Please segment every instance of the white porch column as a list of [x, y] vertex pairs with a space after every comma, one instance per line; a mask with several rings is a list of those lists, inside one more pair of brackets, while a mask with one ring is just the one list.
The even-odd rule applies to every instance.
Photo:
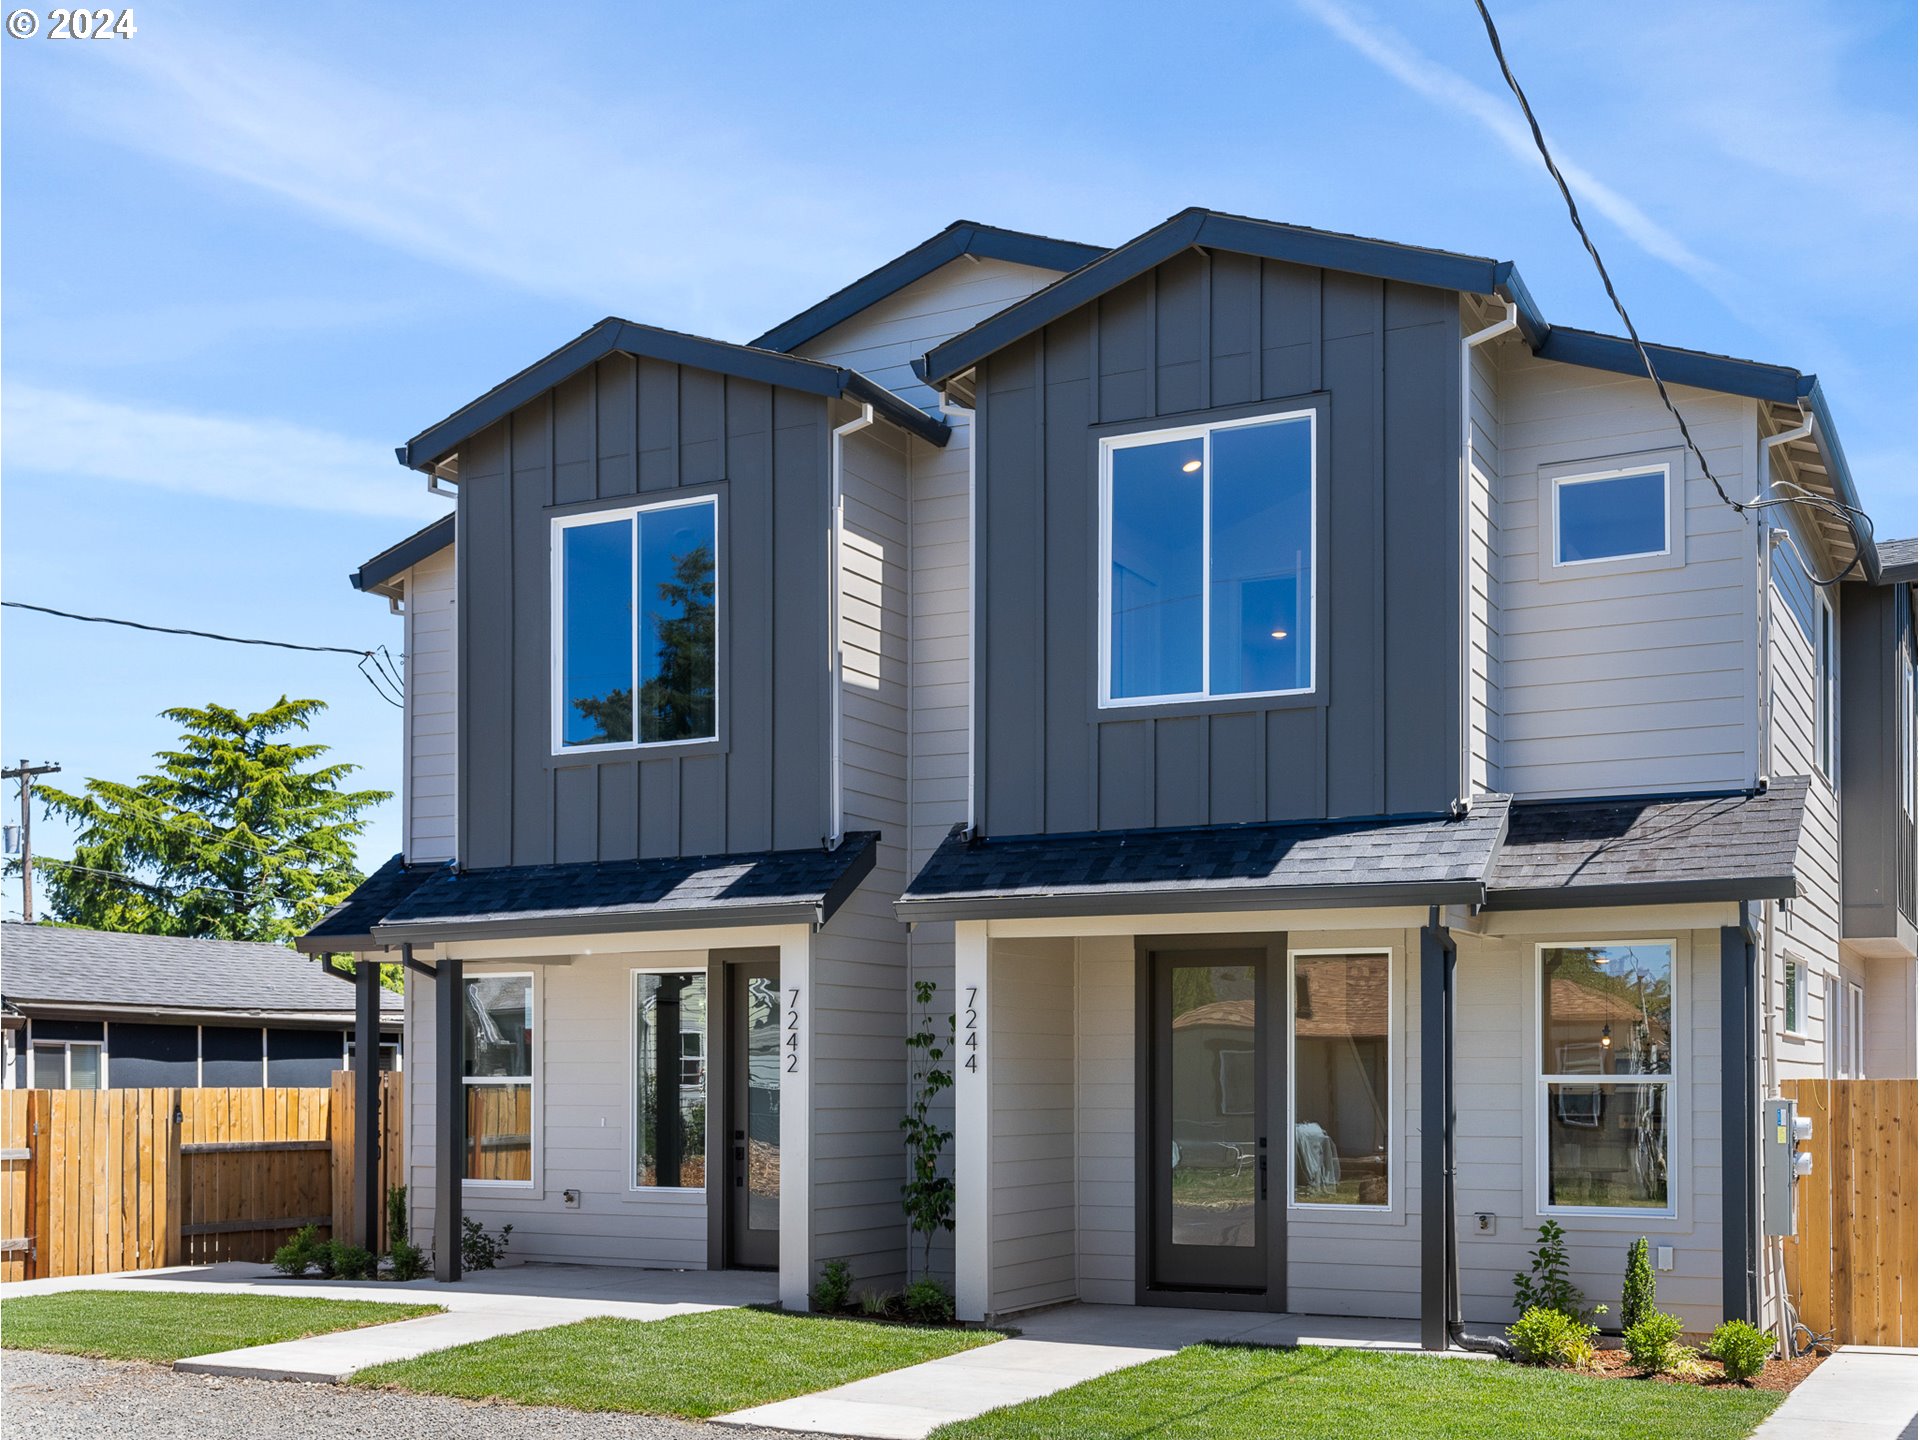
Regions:
[[960, 1320], [984, 1320], [990, 1303], [992, 1192], [991, 1028], [989, 1002], [989, 945], [985, 921], [956, 922], [954, 951], [957, 1055], [955, 1065], [954, 1138], [956, 1312]]
[[813, 1117], [811, 1082], [812, 1015], [811, 932], [803, 927], [782, 933], [779, 943], [779, 993], [781, 1040], [780, 1081], [780, 1221], [778, 1291], [781, 1304], [789, 1310], [807, 1311], [813, 1281], [811, 1190], [811, 1141]]

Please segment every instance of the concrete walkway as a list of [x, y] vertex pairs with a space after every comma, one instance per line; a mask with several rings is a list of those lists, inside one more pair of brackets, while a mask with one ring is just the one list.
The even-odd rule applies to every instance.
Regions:
[[1913, 1440], [1920, 1428], [1920, 1350], [1848, 1346], [1822, 1363], [1755, 1432], [1754, 1440]]
[[1164, 1308], [1074, 1304], [1014, 1319], [1021, 1336], [811, 1394], [722, 1415], [712, 1423], [891, 1440], [920, 1440], [937, 1427], [1005, 1406], [1039, 1398], [1108, 1373], [1170, 1355], [1187, 1345], [1209, 1341], [1281, 1346], [1314, 1345], [1419, 1352], [1419, 1322]]
[[396, 1303], [434, 1303], [447, 1307], [445, 1314], [181, 1359], [173, 1367], [184, 1372], [269, 1379], [336, 1382], [372, 1365], [410, 1358], [470, 1342], [603, 1316], [642, 1320], [773, 1301], [776, 1277], [756, 1272], [675, 1272], [579, 1266], [529, 1265], [477, 1273], [449, 1286], [428, 1279], [404, 1284], [288, 1279], [264, 1265], [231, 1262], [207, 1266], [22, 1282], [0, 1286], [0, 1302], [21, 1296], [80, 1290], [243, 1293]]

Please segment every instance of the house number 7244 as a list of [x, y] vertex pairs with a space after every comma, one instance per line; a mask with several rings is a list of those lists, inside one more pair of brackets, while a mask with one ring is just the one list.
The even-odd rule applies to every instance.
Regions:
[[979, 1040], [978, 1021], [978, 986], [967, 986], [963, 1028], [965, 1037], [962, 1043], [967, 1052], [963, 1068], [977, 1073]]

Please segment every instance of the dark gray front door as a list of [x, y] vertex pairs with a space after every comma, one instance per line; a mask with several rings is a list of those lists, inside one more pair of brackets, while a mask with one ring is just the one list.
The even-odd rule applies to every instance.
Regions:
[[1284, 1013], [1276, 987], [1284, 973], [1284, 947], [1261, 939], [1233, 944], [1182, 941], [1146, 951], [1149, 1024], [1145, 1035], [1148, 1112], [1147, 1164], [1143, 1168], [1148, 1229], [1145, 1288], [1152, 1293], [1213, 1293], [1226, 1302], [1279, 1309], [1284, 1306], [1284, 1150], [1271, 1143], [1285, 1111], [1279, 1073], [1283, 1053], [1275, 1023]]
[[729, 1264], [743, 1268], [777, 1269], [779, 1254], [780, 1140], [780, 1046], [777, 962], [729, 964], [730, 1006], [729, 1171], [726, 1189]]

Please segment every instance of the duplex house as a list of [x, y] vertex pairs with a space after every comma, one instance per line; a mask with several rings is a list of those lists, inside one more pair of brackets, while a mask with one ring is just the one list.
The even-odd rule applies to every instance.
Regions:
[[1913, 545], [1874, 542], [1818, 381], [1790, 368], [1652, 347], [1699, 451], [1684, 443], [1629, 342], [1549, 324], [1511, 264], [1191, 209], [1111, 251], [961, 222], [743, 346], [608, 319], [400, 447], [454, 513], [361, 567], [353, 583], [390, 599], [406, 620], [406, 848], [305, 943], [404, 959], [408, 972], [409, 1176], [442, 1275], [456, 1274], [459, 1217], [508, 1222], [528, 1257], [617, 1265], [777, 1267], [782, 1301], [799, 1307], [826, 1260], [848, 1260], [859, 1285], [897, 1284], [916, 1259], [900, 1204], [914, 982], [955, 1018], [952, 1273], [963, 1318], [1078, 1300], [1417, 1317], [1436, 1348], [1463, 1322], [1503, 1322], [1535, 1226], [1564, 1225], [1580, 1284], [1605, 1299], [1633, 1236], [1654, 1242], [1666, 1301], [1693, 1327], [1779, 1315], [1778, 1244], [1762, 1224], [1760, 1102], [1786, 1076], [1915, 1073]]

